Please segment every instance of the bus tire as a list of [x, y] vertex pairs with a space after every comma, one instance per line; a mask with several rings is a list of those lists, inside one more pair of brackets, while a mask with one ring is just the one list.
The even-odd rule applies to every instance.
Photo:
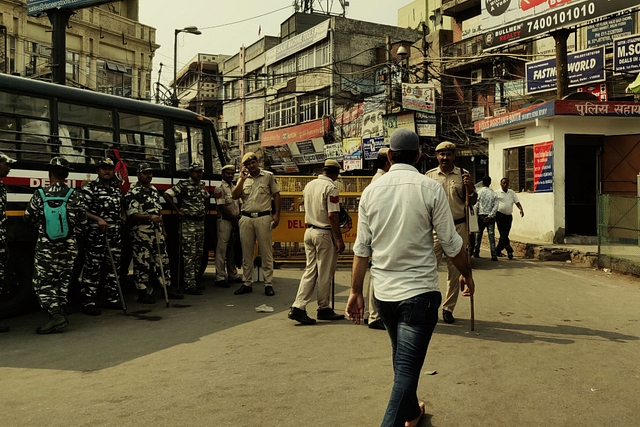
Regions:
[[36, 299], [33, 291], [32, 284], [34, 256], [33, 251], [28, 249], [26, 244], [10, 245], [5, 274], [5, 284], [0, 295], [0, 318], [4, 318], [16, 316], [22, 313], [29, 308], [34, 306]]

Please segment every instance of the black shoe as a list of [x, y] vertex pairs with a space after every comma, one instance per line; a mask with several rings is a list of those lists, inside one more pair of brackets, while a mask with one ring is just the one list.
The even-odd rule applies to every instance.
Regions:
[[11, 329], [7, 326], [0, 326], [0, 333], [8, 332]]
[[230, 288], [230, 284], [228, 283], [224, 280], [217, 280], [219, 281], [215, 281], [214, 285], [217, 287], [226, 288]]
[[241, 277], [238, 277], [235, 279], [228, 280], [228, 283], [235, 284], [243, 283], [244, 281], [245, 280]]
[[155, 298], [152, 294], [148, 294], [147, 289], [143, 289], [138, 291], [138, 300], [140, 303], [147, 304], [155, 304], [156, 301]]
[[[184, 299], [184, 295], [180, 293], [172, 291], [171, 289], [168, 289], [167, 292], [168, 299], [179, 300], [180, 300]], [[164, 289], [162, 292], [162, 296], [164, 297]]]
[[108, 309], [122, 310], [122, 305], [120, 301], [105, 301], [102, 305], [103, 308]]
[[509, 254], [508, 255], [508, 259], [511, 260], [513, 259], [513, 254], [511, 253]]
[[491, 261], [498, 261], [498, 260], [497, 256], [492, 256], [491, 259]]
[[47, 334], [52, 333], [67, 327], [69, 323], [67, 318], [59, 311], [50, 314], [50, 318], [48, 322], [44, 325], [36, 329], [36, 334]]
[[275, 294], [273, 287], [269, 285], [265, 286], [264, 292], [266, 296], [274, 296]]
[[337, 314], [334, 310], [328, 307], [329, 308], [319, 309], [317, 312], [317, 316], [318, 320], [341, 320], [345, 318], [345, 315], [341, 314]]
[[102, 313], [100, 308], [93, 304], [82, 307], [83, 308], [83, 312], [87, 315], [92, 316], [98, 316]]
[[455, 321], [454, 317], [451, 311], [443, 310], [442, 313], [443, 319], [445, 323], [449, 324], [453, 324]]
[[243, 285], [234, 292], [234, 295], [243, 295], [241, 294], [251, 293], [253, 290], [252, 286], [247, 286], [243, 284]]
[[192, 295], [203, 295], [203, 294], [202, 290], [201, 290], [194, 286], [195, 287], [186, 288], [184, 291], [185, 294]]
[[206, 286], [203, 284], [197, 283], [195, 286], [197, 289], [202, 291], [206, 290]]
[[316, 320], [308, 316], [306, 311], [293, 306], [288, 314], [288, 318], [296, 321], [302, 324], [310, 325], [316, 323]]
[[505, 254], [502, 252], [498, 252], [497, 255], [497, 257], [505, 257]]
[[386, 330], [384, 324], [381, 319], [378, 319], [368, 324], [368, 328], [372, 329], [381, 330]]

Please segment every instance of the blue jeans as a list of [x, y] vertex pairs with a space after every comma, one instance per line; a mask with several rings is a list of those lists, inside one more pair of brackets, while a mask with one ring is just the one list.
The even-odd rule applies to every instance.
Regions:
[[491, 257], [496, 257], [497, 256], [495, 240], [495, 218], [490, 219], [490, 221], [486, 222], [484, 220], [488, 215], [478, 215], [478, 222], [479, 230], [476, 234], [476, 239], [474, 251], [475, 254], [479, 254], [480, 249], [484, 230], [487, 229], [487, 233], [489, 242]]
[[393, 302], [386, 302], [375, 299], [375, 303], [391, 340], [394, 375], [394, 383], [384, 418], [381, 427], [403, 427], [405, 422], [417, 418], [420, 414], [419, 402], [417, 396], [417, 389], [420, 373], [424, 362], [431, 337], [438, 320], [438, 312], [442, 299], [440, 292], [434, 291], [418, 295], [403, 301]]

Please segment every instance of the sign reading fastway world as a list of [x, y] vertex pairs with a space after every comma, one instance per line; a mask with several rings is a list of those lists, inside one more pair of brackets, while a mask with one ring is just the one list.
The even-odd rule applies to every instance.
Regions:
[[[605, 67], [605, 48], [603, 46], [598, 48], [585, 50], [573, 53], [568, 55], [569, 87], [573, 87], [604, 81], [606, 80]], [[528, 94], [538, 93], [557, 89], [557, 81], [556, 58], [538, 61], [530, 62], [525, 64], [526, 74], [526, 89]]]
[[78, 9], [97, 5], [103, 3], [107, 3], [114, 0], [27, 0], [27, 15], [37, 15], [52, 9], [56, 9], [69, 8]]
[[638, 6], [638, 0], [495, 0], [482, 0], [482, 28], [484, 32], [484, 46], [486, 50], [526, 40], [540, 34], [548, 33], [557, 29], [575, 26], [580, 23], [588, 21]]

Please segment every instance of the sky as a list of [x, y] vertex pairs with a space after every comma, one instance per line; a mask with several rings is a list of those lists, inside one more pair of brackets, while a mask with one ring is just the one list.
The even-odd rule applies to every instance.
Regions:
[[[249, 46], [265, 35], [278, 36], [280, 31], [280, 24], [294, 12], [291, 0], [140, 0], [140, 23], [156, 28], [156, 42], [162, 46], [155, 53], [152, 81], [157, 81], [159, 64], [163, 63], [161, 82], [168, 87], [173, 75], [173, 58], [174, 30], [196, 25], [202, 31], [202, 35], [178, 34], [178, 71], [198, 53], [221, 54], [234, 55], [243, 46]], [[409, 0], [349, 0], [350, 5], [347, 9], [347, 18], [390, 25], [397, 25], [397, 12], [399, 8], [412, 2]], [[339, 0], [323, 0], [314, 2], [314, 11], [321, 2], [325, 10], [328, 2], [335, 14], [341, 12]]]

